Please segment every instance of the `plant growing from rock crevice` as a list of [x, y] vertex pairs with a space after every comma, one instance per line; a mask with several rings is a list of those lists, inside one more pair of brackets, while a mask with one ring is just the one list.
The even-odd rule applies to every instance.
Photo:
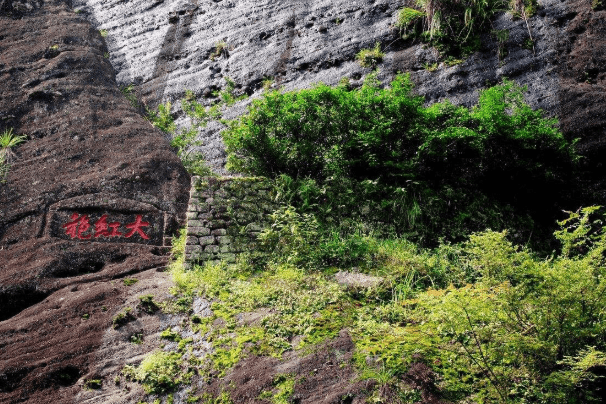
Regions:
[[22, 143], [26, 140], [26, 135], [15, 135], [12, 128], [4, 131], [0, 136], [0, 184], [5, 182], [11, 165], [16, 156], [14, 152], [10, 149]]
[[356, 57], [360, 65], [367, 68], [373, 68], [382, 61], [385, 55], [384, 52], [382, 52], [380, 43], [377, 42], [374, 48], [370, 49], [364, 49], [359, 52]]
[[223, 108], [231, 106], [241, 100], [245, 99], [246, 95], [236, 95], [236, 83], [228, 77], [224, 77], [226, 84], [225, 89], [212, 93], [218, 99], [210, 105], [204, 105], [195, 100], [195, 93], [186, 89], [184, 98], [180, 102], [181, 111], [189, 118], [189, 124], [178, 131], [171, 109], [172, 105], [170, 101], [159, 105], [157, 111], [147, 109], [147, 118], [153, 126], [172, 136], [171, 146], [175, 148], [179, 157], [190, 174], [201, 176], [215, 175], [207, 165], [203, 156], [196, 148], [203, 144], [197, 139], [198, 133], [212, 121], [221, 121]]
[[484, 32], [488, 32], [491, 27], [491, 21], [498, 12], [510, 11], [516, 16], [524, 19], [531, 38], [532, 36], [528, 22], [528, 18], [533, 15], [536, 9], [536, 0], [530, 0], [478, 0], [417, 0], [415, 8], [406, 7], [400, 10], [397, 19], [396, 26], [403, 30], [405, 39], [412, 35], [417, 36], [435, 46], [441, 53], [458, 57], [466, 56], [479, 48], [480, 44], [479, 35]]

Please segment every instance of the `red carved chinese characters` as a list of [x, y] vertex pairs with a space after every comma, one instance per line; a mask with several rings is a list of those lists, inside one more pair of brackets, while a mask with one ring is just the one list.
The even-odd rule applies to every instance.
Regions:
[[125, 236], [126, 238], [130, 238], [132, 236], [137, 232], [141, 237], [142, 238], [147, 240], [150, 238], [142, 231], [141, 227], [148, 227], [150, 223], [146, 222], [142, 222], [142, 215], [137, 215], [136, 217], [136, 221], [133, 223], [126, 225], [126, 228], [131, 229]]
[[[107, 223], [107, 219], [108, 215], [104, 214], [95, 224], [95, 233], [94, 237], [97, 238], [102, 236], [109, 237], [120, 237], [123, 233], [119, 232], [118, 229], [121, 224], [118, 222]], [[109, 230], [111, 227], [111, 233]]]
[[113, 237], [118, 238], [122, 237], [126, 238], [130, 238], [136, 234], [141, 238], [148, 241], [150, 238], [142, 229], [150, 226], [149, 222], [143, 221], [143, 215], [136, 215], [135, 221], [125, 226], [129, 231], [125, 234], [118, 230], [123, 225], [119, 222], [112, 222], [108, 223], [108, 215], [104, 213], [94, 224], [94, 234], [84, 234], [92, 228], [88, 215], [81, 216], [77, 213], [73, 213], [71, 217], [71, 221], [63, 225], [66, 234], [72, 239], [88, 240], [92, 238], [99, 238], [104, 237], [111, 238]]
[[71, 217], [72, 221], [65, 224], [62, 227], [66, 229], [66, 234], [70, 236], [72, 239], [76, 238], [85, 240], [91, 238], [91, 235], [82, 235], [90, 228], [89, 219], [87, 215], [83, 215], [80, 217], [78, 213], [73, 213]]

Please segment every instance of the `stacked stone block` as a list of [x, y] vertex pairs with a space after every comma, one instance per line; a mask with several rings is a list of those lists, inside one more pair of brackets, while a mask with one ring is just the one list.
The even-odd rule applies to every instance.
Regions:
[[231, 263], [236, 261], [237, 254], [254, 250], [257, 236], [267, 222], [269, 216], [278, 206], [274, 203], [275, 191], [268, 179], [256, 177], [252, 178], [232, 177], [193, 177], [188, 212], [186, 251], [186, 261], [190, 264], [211, 261], [215, 262], [224, 261]]

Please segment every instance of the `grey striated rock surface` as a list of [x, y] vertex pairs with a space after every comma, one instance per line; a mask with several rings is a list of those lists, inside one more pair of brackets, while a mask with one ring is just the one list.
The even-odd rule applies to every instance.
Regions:
[[[539, 0], [539, 12], [529, 20], [529, 25], [507, 13], [500, 15], [493, 24], [494, 30], [507, 30], [510, 36], [503, 45], [506, 56], [499, 59], [497, 39], [488, 33], [482, 39], [482, 50], [454, 67], [441, 62], [436, 51], [421, 44], [400, 39], [400, 33], [394, 25], [398, 10], [408, 2], [387, 0], [318, 0], [314, 1], [271, 0], [138, 0], [110, 2], [102, 0], [74, 0], [74, 7], [80, 8], [99, 29], [106, 30], [111, 62], [117, 71], [117, 80], [121, 85], [136, 84], [139, 97], [151, 107], [167, 100], [179, 100], [188, 88], [201, 100], [224, 85], [223, 76], [234, 79], [240, 91], [255, 96], [261, 93], [263, 78], [273, 78], [276, 85], [289, 89], [306, 88], [320, 81], [332, 85], [347, 76], [355, 86], [371, 70], [360, 67], [355, 60], [356, 53], [379, 42], [387, 54], [380, 67], [382, 80], [388, 81], [398, 72], [411, 72], [418, 93], [425, 96], [428, 102], [450, 99], [455, 104], [471, 105], [477, 100], [478, 90], [497, 83], [504, 76], [528, 86], [527, 100], [534, 107], [542, 108], [555, 115], [568, 114], [562, 107], [562, 94], [569, 91], [561, 86], [566, 56], [574, 52], [576, 33], [571, 34], [570, 27], [581, 20], [588, 26], [603, 27], [603, 13], [593, 12], [589, 5], [572, 0]], [[225, 156], [220, 136], [221, 124], [212, 124], [201, 134], [204, 152], [214, 168], [223, 171]], [[595, 132], [592, 138], [603, 137], [606, 121], [591, 125]], [[226, 117], [233, 118], [244, 111], [246, 100], [226, 113]], [[569, 129], [572, 137], [587, 136], [582, 125]], [[225, 42], [227, 51], [215, 57], [216, 44]], [[603, 57], [594, 54], [586, 63], [601, 64]], [[529, 29], [535, 42], [535, 51], [528, 47]], [[583, 33], [589, 38], [600, 32], [600, 28]], [[595, 84], [604, 86], [597, 74]]]

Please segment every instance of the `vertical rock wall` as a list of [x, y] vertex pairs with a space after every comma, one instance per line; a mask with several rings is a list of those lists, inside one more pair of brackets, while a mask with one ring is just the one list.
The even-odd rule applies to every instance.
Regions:
[[163, 240], [184, 225], [188, 199], [189, 177], [162, 134], [138, 114], [124, 97], [116, 84], [114, 70], [105, 56], [108, 52], [103, 36], [63, 1], [0, 1], [0, 133], [12, 128], [15, 133], [26, 137], [26, 141], [13, 149], [14, 157], [5, 183], [0, 184], [0, 403], [71, 403], [86, 379], [99, 379], [96, 365], [104, 331], [112, 326], [112, 319], [133, 291], [121, 280], [127, 276], [144, 279], [151, 288], [170, 258]]
[[[348, 77], [353, 85], [360, 85], [362, 78], [372, 70], [360, 67], [354, 58], [360, 50], [380, 43], [386, 55], [379, 67], [381, 80], [388, 81], [399, 72], [410, 72], [418, 93], [431, 102], [449, 99], [455, 104], [471, 105], [477, 101], [478, 91], [506, 77], [528, 87], [527, 99], [533, 108], [541, 108], [561, 118], [562, 127], [570, 138], [580, 138], [580, 148], [590, 157], [588, 172], [601, 165], [598, 155], [602, 153], [606, 129], [605, 100], [606, 73], [605, 46], [606, 10], [591, 10], [591, 2], [586, 0], [539, 0], [538, 12], [527, 23], [507, 13], [498, 16], [491, 26], [493, 30], [508, 31], [508, 39], [501, 45], [503, 52], [500, 58], [498, 41], [492, 33], [483, 34], [481, 51], [458, 64], [450, 66], [441, 62], [435, 50], [414, 40], [403, 41], [394, 25], [399, 8], [408, 5], [409, 1], [375, 0], [231, 0], [215, 1], [205, 0], [108, 2], [104, 0], [75, 0], [74, 5], [100, 29], [106, 30], [110, 61], [118, 73], [118, 82], [124, 85], [134, 83], [140, 96], [152, 106], [167, 100], [175, 101], [182, 98], [186, 89], [191, 89], [199, 100], [203, 100], [224, 85], [223, 76], [229, 76], [236, 82], [240, 92], [260, 96], [263, 78], [269, 78], [287, 90], [305, 88], [321, 81], [334, 86], [343, 77]], [[221, 124], [210, 124], [199, 136], [204, 143], [202, 149], [214, 170], [224, 172], [225, 155], [220, 135]], [[226, 113], [229, 118], [242, 114], [248, 101], [244, 101]], [[216, 44], [225, 43], [227, 51], [215, 57]], [[527, 45], [531, 29], [535, 52]], [[600, 180], [601, 173], [591, 180]]]

